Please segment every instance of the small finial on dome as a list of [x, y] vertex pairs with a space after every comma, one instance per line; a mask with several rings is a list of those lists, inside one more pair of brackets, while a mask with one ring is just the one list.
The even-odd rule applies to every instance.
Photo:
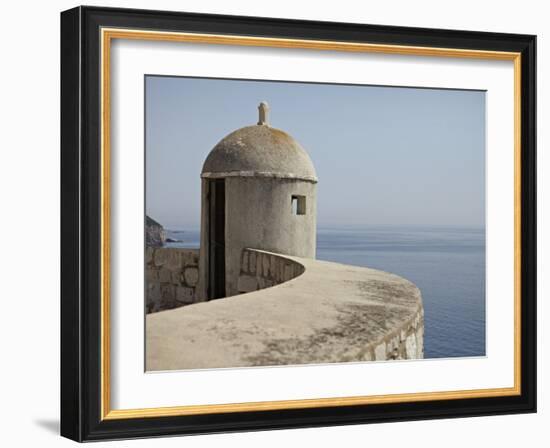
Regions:
[[259, 120], [257, 124], [260, 125], [269, 125], [268, 120], [269, 106], [267, 102], [263, 101], [259, 104], [258, 108], [259, 110]]

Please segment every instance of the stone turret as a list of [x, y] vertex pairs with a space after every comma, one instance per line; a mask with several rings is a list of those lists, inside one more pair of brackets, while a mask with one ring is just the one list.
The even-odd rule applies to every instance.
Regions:
[[316, 212], [317, 176], [309, 155], [295, 139], [287, 133], [271, 126], [269, 122], [269, 107], [265, 101], [259, 104], [258, 124], [241, 128], [229, 134], [214, 147], [205, 160], [202, 172], [201, 254], [201, 279], [198, 290], [204, 300], [234, 295], [239, 292], [237, 284], [243, 249], [250, 248], [309, 258], [315, 258], [316, 238]]

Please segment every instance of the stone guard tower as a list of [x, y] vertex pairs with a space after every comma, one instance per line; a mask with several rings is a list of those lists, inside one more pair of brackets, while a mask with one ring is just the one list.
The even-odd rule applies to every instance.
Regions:
[[201, 276], [197, 290], [198, 298], [204, 300], [220, 298], [238, 294], [237, 284], [241, 263], [242, 249], [250, 248], [315, 259], [316, 241], [316, 174], [312, 161], [300, 144], [284, 131], [270, 127], [268, 120], [268, 105], [263, 101], [259, 106], [259, 120], [257, 125], [244, 127], [233, 132], [221, 140], [211, 151], [205, 161], [202, 169], [200, 270]]

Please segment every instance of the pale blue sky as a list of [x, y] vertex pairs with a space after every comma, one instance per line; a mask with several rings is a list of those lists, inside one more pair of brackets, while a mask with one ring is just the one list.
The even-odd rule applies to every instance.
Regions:
[[318, 174], [318, 226], [399, 225], [452, 225], [485, 226], [485, 92], [471, 91], [365, 86], [160, 77], [146, 76], [146, 213], [170, 229], [198, 229], [200, 224], [200, 172], [205, 158], [218, 141], [234, 129], [257, 123], [257, 106], [261, 100], [270, 104], [270, 124], [291, 134], [306, 149], [313, 161]]

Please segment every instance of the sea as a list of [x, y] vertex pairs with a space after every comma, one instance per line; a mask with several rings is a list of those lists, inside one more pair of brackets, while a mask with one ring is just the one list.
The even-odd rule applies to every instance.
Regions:
[[[485, 248], [485, 229], [470, 227], [443, 227], [409, 226], [405, 227], [369, 226], [357, 228], [319, 228], [317, 232], [317, 259], [373, 268], [397, 274], [415, 283], [421, 291], [424, 305], [425, 333], [424, 338], [425, 358], [442, 358], [484, 356], [486, 351]], [[178, 241], [167, 243], [167, 247], [200, 247], [199, 230], [173, 231], [167, 230], [167, 237]]]

